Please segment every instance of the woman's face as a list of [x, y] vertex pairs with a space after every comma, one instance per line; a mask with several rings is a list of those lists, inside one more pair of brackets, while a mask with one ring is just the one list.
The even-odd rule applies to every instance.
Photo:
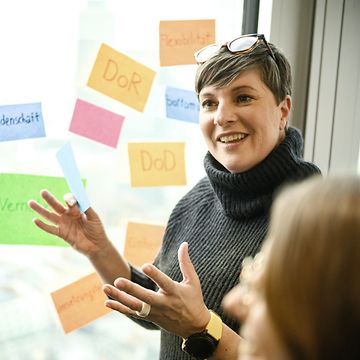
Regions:
[[285, 137], [285, 127], [291, 105], [291, 99], [288, 95], [278, 106], [271, 91], [262, 81], [257, 70], [249, 70], [244, 72], [226, 87], [218, 88], [211, 86], [204, 87], [199, 93], [200, 109], [200, 126], [209, 150], [214, 158], [232, 173], [244, 172], [255, 166], [267, 157], [270, 153]]
[[240, 334], [243, 339], [239, 345], [238, 356], [238, 360], [291, 360], [283, 344], [280, 340], [268, 314], [266, 302], [261, 293], [254, 290], [251, 294], [244, 292], [243, 288], [240, 284], [225, 296], [223, 303], [223, 307], [227, 313], [237, 319], [242, 323]]

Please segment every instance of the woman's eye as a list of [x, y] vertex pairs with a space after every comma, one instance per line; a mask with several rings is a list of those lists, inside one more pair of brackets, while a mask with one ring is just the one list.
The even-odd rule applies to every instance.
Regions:
[[253, 99], [249, 96], [245, 95], [239, 95], [237, 98], [237, 102], [240, 103], [247, 103], [251, 101]]
[[202, 108], [206, 109], [211, 108], [215, 106], [215, 102], [211, 100], [204, 100], [201, 104]]

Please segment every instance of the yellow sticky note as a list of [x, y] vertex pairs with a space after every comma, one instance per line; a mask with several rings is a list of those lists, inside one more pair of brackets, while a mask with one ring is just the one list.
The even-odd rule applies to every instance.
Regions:
[[128, 143], [128, 149], [130, 166], [131, 184], [134, 187], [158, 186], [175, 185], [186, 185], [185, 165], [184, 156], [184, 151], [185, 143], [169, 142], [162, 143]]
[[125, 55], [113, 49], [106, 44], [102, 44], [99, 51], [94, 65], [87, 84], [90, 87], [139, 111], [143, 112], [150, 92], [155, 75], [155, 72], [149, 68]]
[[163, 66], [195, 64], [194, 53], [199, 49], [215, 42], [215, 20], [182, 20], [178, 21], [160, 21], [160, 29], [159, 33], [160, 41], [160, 65]]
[[165, 226], [132, 222], [128, 222], [127, 226], [124, 253], [125, 258], [134, 266], [140, 266], [147, 262], [153, 262], [160, 248], [165, 229]]
[[112, 310], [104, 306], [104, 302], [107, 298], [105, 294], [102, 290], [102, 283], [100, 278], [95, 272], [89, 275], [52, 293], [51, 294], [54, 303], [62, 326], [65, 333], [69, 332], [83, 326], [96, 319], [110, 312]]

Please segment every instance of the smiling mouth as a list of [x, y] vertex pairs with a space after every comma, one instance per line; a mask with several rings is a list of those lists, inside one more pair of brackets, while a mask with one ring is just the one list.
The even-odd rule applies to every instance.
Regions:
[[230, 135], [222, 136], [218, 140], [222, 143], [229, 143], [236, 142], [242, 140], [248, 136], [247, 134], [234, 134]]

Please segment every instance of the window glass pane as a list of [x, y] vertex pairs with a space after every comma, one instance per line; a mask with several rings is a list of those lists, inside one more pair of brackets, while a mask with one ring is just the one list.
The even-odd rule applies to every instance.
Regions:
[[[164, 115], [163, 87], [169, 86], [193, 90], [195, 65], [159, 67], [159, 20], [216, 19], [216, 41], [225, 41], [241, 34], [243, 0], [236, 0], [198, 2], [191, 0], [176, 2], [164, 0], [151, 1], [85, 0], [13, 0], [0, 2], [0, 29], [2, 49], [0, 73], [1, 84], [0, 105], [19, 104], [41, 102], [47, 138], [0, 142], [1, 154], [0, 173], [11, 173], [56, 176], [64, 176], [54, 154], [66, 141], [71, 140], [81, 176], [87, 179], [87, 193], [91, 203], [103, 220], [109, 236], [122, 252], [127, 220], [161, 224], [165, 224], [174, 205], [204, 174], [203, 163], [206, 148], [197, 124], [167, 119]], [[0, 245], [0, 349], [0, 358], [36, 360], [79, 359], [157, 359], [159, 332], [145, 330], [120, 314], [112, 313], [66, 335], [63, 332], [50, 296], [51, 292], [79, 279], [93, 270], [86, 258], [72, 249], [40, 246]], [[85, 86], [101, 42], [156, 71], [156, 77], [144, 113], [138, 112]], [[131, 188], [127, 150], [127, 142], [180, 141], [186, 143], [185, 150], [187, 185], [151, 188]], [[68, 131], [75, 103], [78, 97], [126, 117], [118, 145], [115, 149], [76, 135]]]

